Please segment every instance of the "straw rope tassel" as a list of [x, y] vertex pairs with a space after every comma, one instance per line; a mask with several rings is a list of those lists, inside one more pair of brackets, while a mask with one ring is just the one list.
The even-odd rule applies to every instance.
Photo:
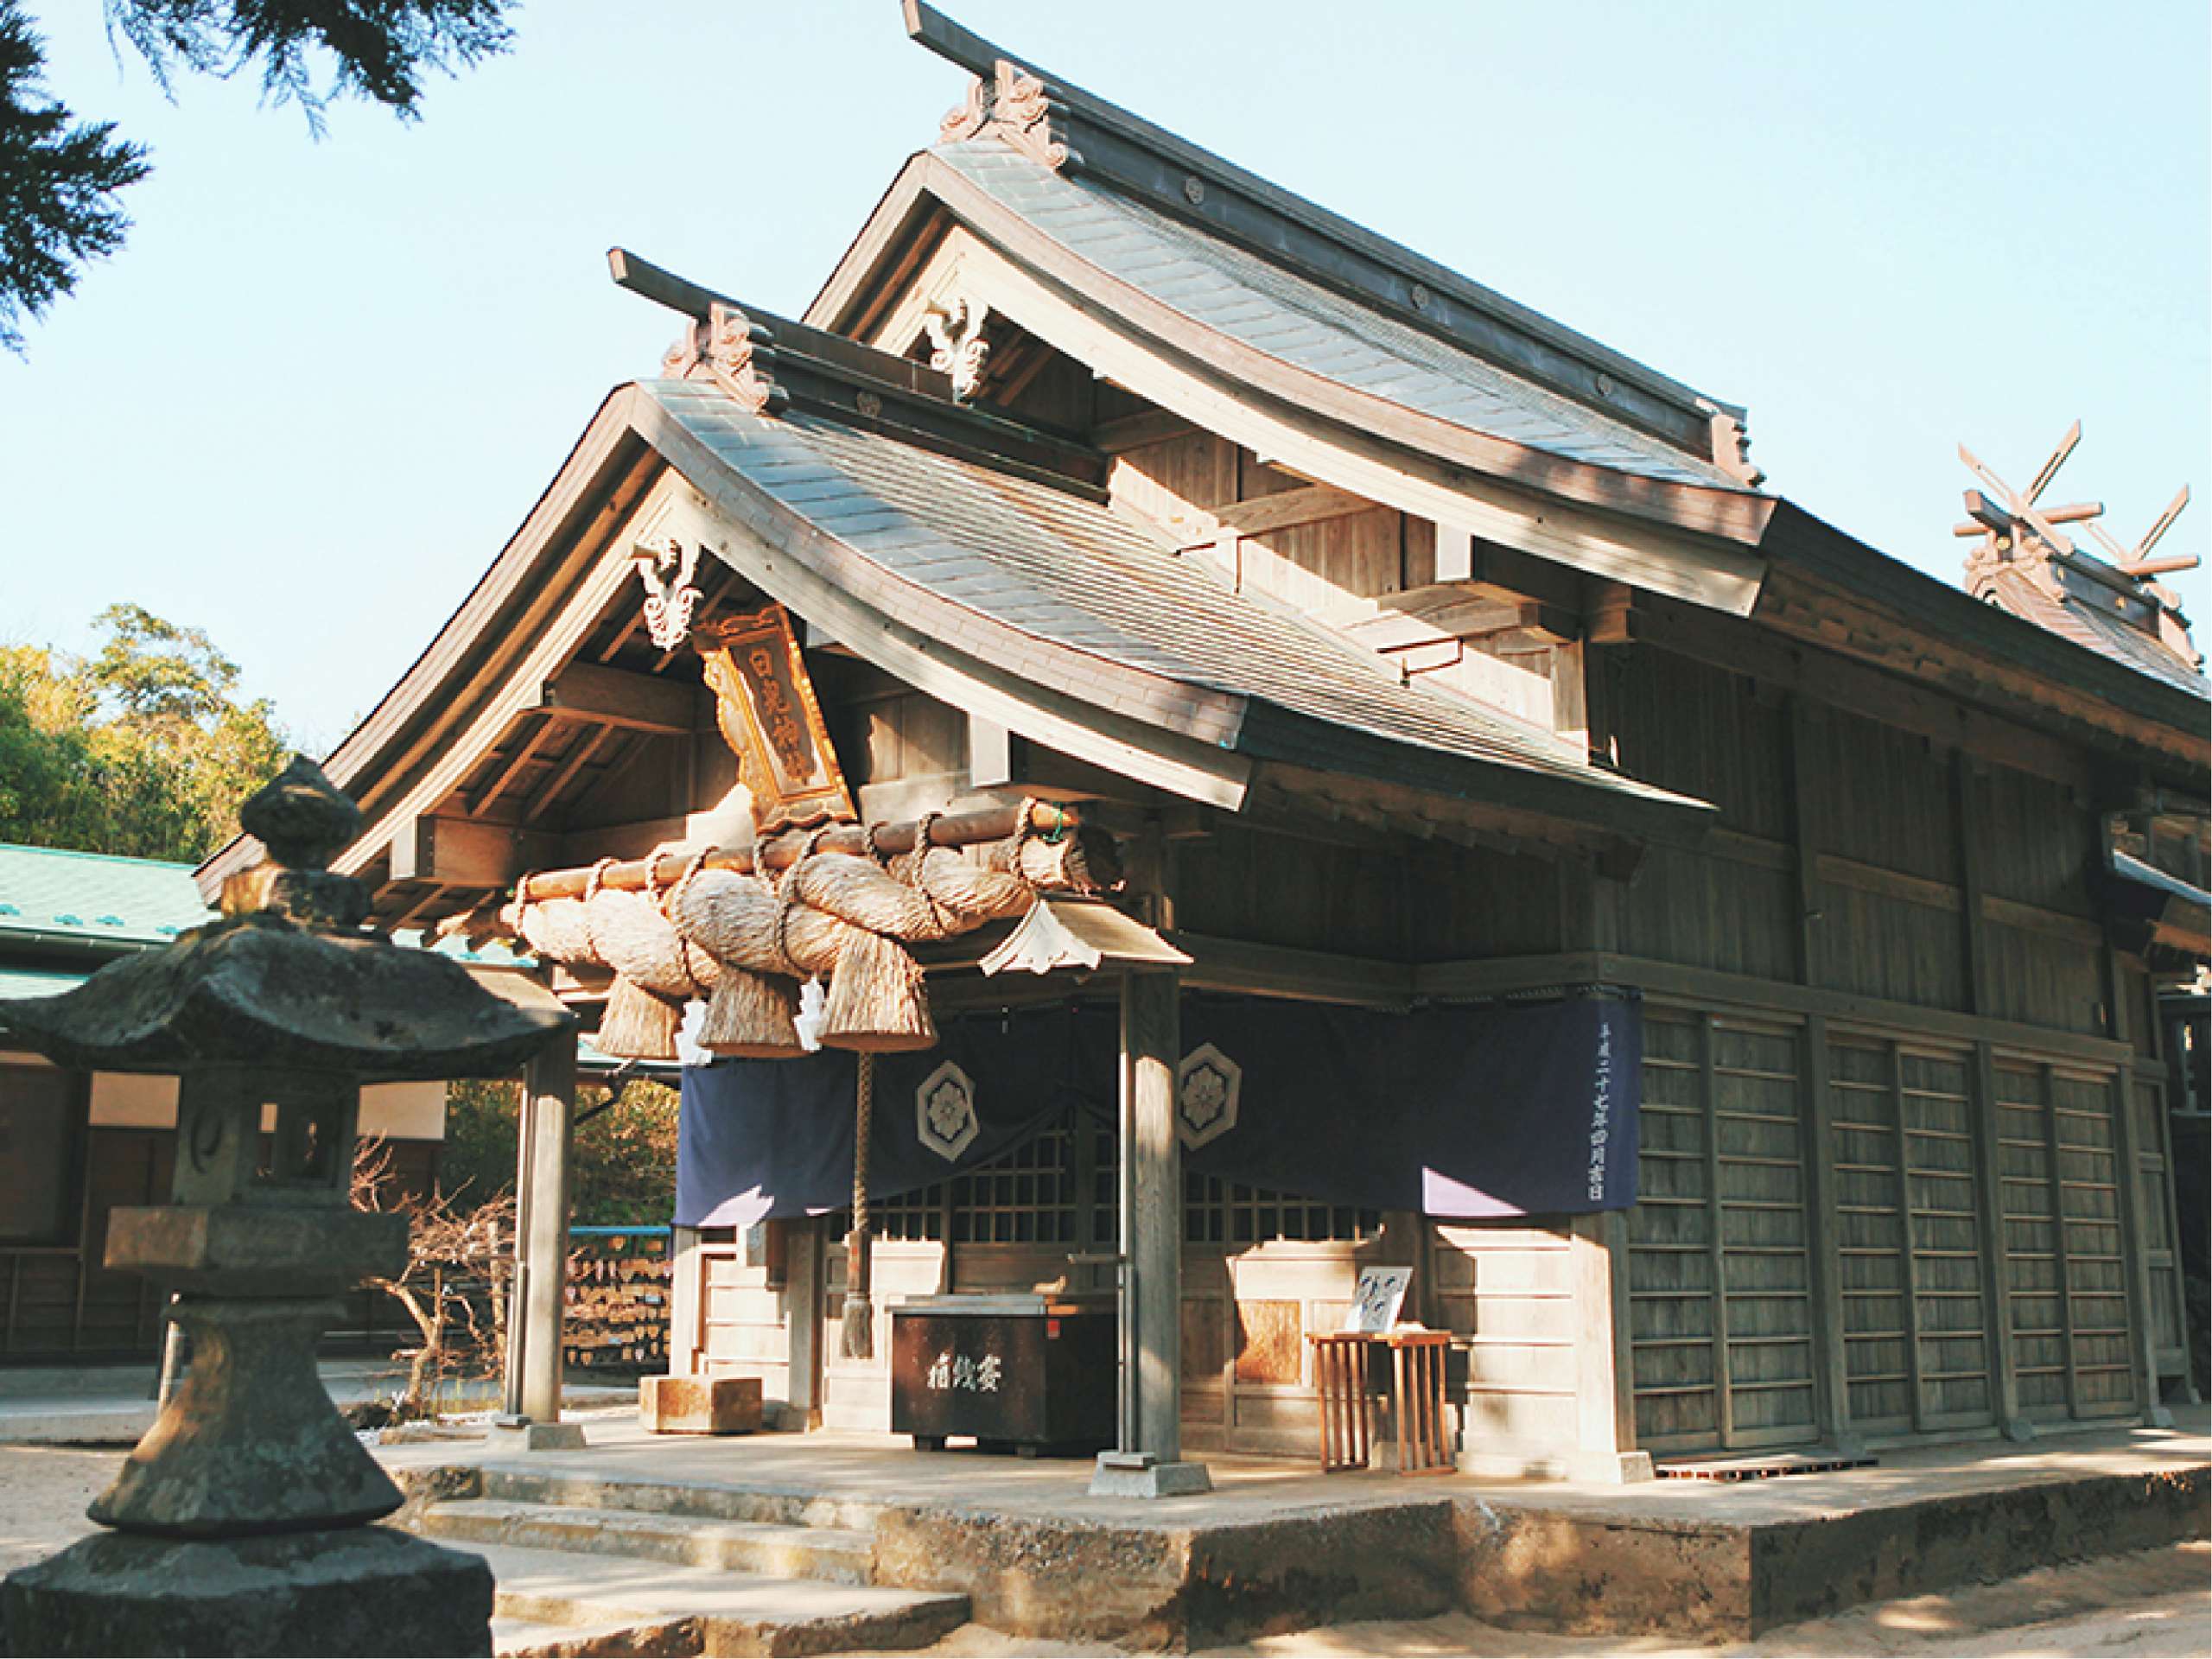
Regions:
[[873, 1313], [870, 1292], [871, 1257], [867, 1189], [875, 1061], [874, 1054], [862, 1051], [855, 1055], [856, 1097], [852, 1228], [846, 1239], [847, 1267], [842, 1328], [842, 1352], [845, 1357], [867, 1359], [873, 1357]]

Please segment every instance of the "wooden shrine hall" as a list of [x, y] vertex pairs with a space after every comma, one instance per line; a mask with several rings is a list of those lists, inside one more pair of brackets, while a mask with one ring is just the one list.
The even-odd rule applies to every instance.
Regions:
[[[2158, 560], [2075, 546], [2028, 493], [1982, 506], [1978, 593], [1923, 575], [1762, 487], [1741, 410], [1641, 365], [908, 3], [908, 32], [969, 79], [932, 144], [909, 158], [799, 321], [614, 252], [615, 282], [668, 310], [676, 341], [658, 372], [613, 390], [467, 601], [326, 765], [370, 826], [335, 864], [369, 880], [392, 929], [519, 939], [607, 1051], [685, 1061], [685, 1182], [670, 1354], [682, 1374], [755, 1376], [786, 1427], [888, 1427], [893, 1310], [912, 1298], [991, 1291], [1120, 1296], [1121, 1450], [1165, 1470], [1198, 1454], [1311, 1453], [1318, 1415], [1313, 1338], [1338, 1329], [1363, 1268], [1410, 1268], [1403, 1318], [1446, 1332], [1450, 1450], [1461, 1469], [1632, 1479], [1668, 1457], [2040, 1433], [2154, 1415], [2188, 1381], [2157, 987], [2205, 959], [2208, 689]], [[554, 1417], [569, 1064], [531, 1079], [523, 1362], [510, 1407]], [[210, 892], [253, 850], [234, 844], [200, 872]]]

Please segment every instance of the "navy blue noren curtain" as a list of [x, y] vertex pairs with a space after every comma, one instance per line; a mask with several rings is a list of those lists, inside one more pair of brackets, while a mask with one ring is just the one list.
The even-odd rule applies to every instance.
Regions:
[[[1183, 1096], [1186, 1168], [1331, 1204], [1421, 1211], [1444, 1220], [1564, 1214], [1624, 1207], [1634, 1202], [1641, 1069], [1640, 1007], [1622, 995], [1593, 994], [1390, 1014], [1258, 1000], [1185, 998], [1182, 1045], [1215, 1078]], [[890, 1198], [982, 1165], [1028, 1140], [1074, 1107], [1112, 1116], [1117, 1082], [1117, 1022], [1111, 1008], [1072, 1007], [943, 1020], [938, 1050], [878, 1058], [870, 1163], [870, 1196]], [[829, 1051], [798, 1060], [728, 1060], [683, 1072], [676, 1221], [683, 1226], [727, 1226], [838, 1209], [851, 1195], [855, 1058]]]

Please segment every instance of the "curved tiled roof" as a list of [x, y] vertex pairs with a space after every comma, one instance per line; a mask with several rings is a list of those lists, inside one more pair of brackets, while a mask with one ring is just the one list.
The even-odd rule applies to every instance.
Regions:
[[2050, 594], [2024, 570], [2007, 569], [1993, 577], [1997, 598], [2003, 608], [2078, 645], [2201, 698], [2212, 699], [2212, 686], [2202, 673], [2136, 628], [2085, 603], [2064, 601]]
[[981, 138], [938, 147], [931, 152], [968, 181], [1082, 260], [1193, 321], [1298, 369], [1483, 435], [1500, 438], [1560, 457], [1655, 480], [1747, 493], [1741, 483], [1712, 462], [1497, 366], [1471, 352], [1405, 324], [1087, 178], [1046, 168], [995, 139]]
[[[1667, 807], [1698, 810], [1702, 804], [1590, 766], [1543, 732], [1420, 681], [1408, 685], [1383, 659], [1324, 624], [1260, 596], [1237, 592], [1217, 570], [1084, 494], [795, 409], [773, 416], [750, 414], [709, 382], [658, 380], [639, 387], [732, 474], [897, 582], [999, 625], [1001, 638], [963, 642], [1012, 657], [1008, 667], [1084, 701], [1153, 720], [1225, 748], [1245, 747], [1250, 715], [1226, 700], [1262, 705], [1333, 728]], [[1096, 661], [1096, 674], [1066, 658], [1021, 653], [1022, 637]], [[1105, 673], [1109, 667], [1146, 677], [1153, 685]]]

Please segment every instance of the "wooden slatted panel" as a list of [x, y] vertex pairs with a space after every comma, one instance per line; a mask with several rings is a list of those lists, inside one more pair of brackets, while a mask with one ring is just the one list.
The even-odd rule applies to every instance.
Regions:
[[1923, 1427], [1940, 1428], [1976, 1426], [1993, 1421], [1995, 1404], [1989, 1332], [1993, 1323], [1983, 1290], [1968, 1058], [1958, 1053], [1903, 1051], [1898, 1054]]
[[2138, 1188], [2139, 1211], [2144, 1218], [2145, 1247], [2151, 1294], [2150, 1319], [2160, 1376], [2187, 1376], [2183, 1292], [2175, 1248], [2172, 1195], [2166, 1149], [2163, 1084], [2138, 1077], [2133, 1083], [2131, 1102], [2139, 1165]]
[[2063, 1279], [2074, 1340], [2075, 1416], [2091, 1418], [2129, 1414], [2136, 1405], [2134, 1372], [2130, 1360], [2131, 1325], [2126, 1274], [2128, 1269], [2120, 1211], [2112, 1079], [2053, 1070], [2050, 1077], [2052, 1122], [2062, 1230]]
[[1880, 1045], [1836, 1040], [1830, 1046], [1833, 1149], [1838, 1197], [1837, 1253], [1842, 1304], [1849, 1421], [1859, 1431], [1908, 1430], [1914, 1427], [1918, 1392], [1899, 1116], [1891, 1053]]
[[1470, 1452], [1521, 1451], [1573, 1441], [1574, 1400], [1579, 1370], [1573, 1259], [1565, 1230], [1517, 1221], [1434, 1226], [1430, 1266], [1435, 1303], [1433, 1320], [1459, 1337], [1465, 1376], [1454, 1392]]
[[2045, 1075], [2040, 1067], [1999, 1063], [1995, 1069], [1999, 1176], [2016, 1370], [2022, 1415], [2034, 1421], [2061, 1421], [2071, 1415], [2071, 1340], [2067, 1300], [2062, 1291], [2061, 1244]]
[[1702, 1090], [1703, 1034], [1699, 1022], [1651, 1007], [1645, 1017], [1638, 1202], [1630, 1212], [1632, 1369], [1637, 1445], [1654, 1451], [1696, 1449], [1720, 1444], [1716, 1282], [1708, 1121]]
[[1789, 1029], [1716, 1021], [1710, 1033], [1713, 1142], [1717, 1170], [1728, 1390], [1726, 1446], [1766, 1446], [1813, 1440], [1817, 1435], [1808, 1211], [1798, 1034]]

